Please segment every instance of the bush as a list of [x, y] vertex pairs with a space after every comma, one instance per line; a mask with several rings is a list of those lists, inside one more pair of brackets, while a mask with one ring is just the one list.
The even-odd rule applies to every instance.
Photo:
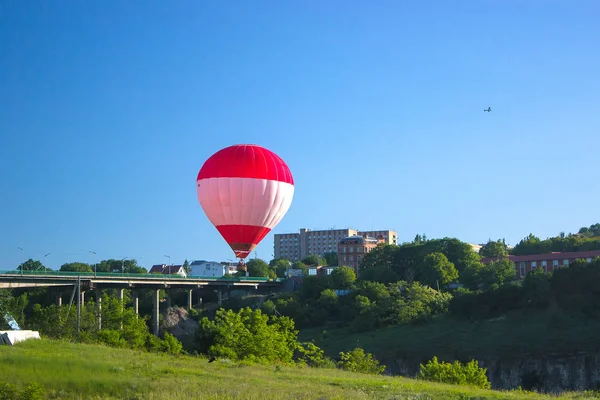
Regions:
[[313, 343], [307, 342], [309, 343], [299, 343], [297, 349], [297, 363], [301, 365], [307, 365], [311, 367], [322, 368], [335, 368], [337, 367], [336, 363], [331, 358], [325, 357], [322, 349], [321, 349]]
[[176, 355], [182, 353], [182, 343], [173, 335], [169, 333], [165, 333], [164, 339], [161, 344], [162, 350], [167, 353]]
[[484, 388], [490, 388], [491, 386], [486, 374], [486, 369], [478, 367], [478, 361], [472, 360], [464, 365], [457, 361], [453, 363], [443, 362], [439, 363], [436, 356], [425, 365], [420, 364], [420, 370], [418, 376], [421, 379], [437, 382], [461, 385], [469, 385]]
[[338, 365], [341, 369], [353, 372], [372, 374], [379, 375], [385, 370], [385, 366], [382, 366], [370, 353], [366, 353], [362, 348], [356, 348], [348, 353], [343, 352], [339, 352], [340, 358]]
[[0, 383], [0, 400], [42, 400], [44, 397], [45, 391], [43, 387], [37, 383], [34, 382], [27, 385], [23, 391], [19, 395], [19, 390], [15, 385], [7, 383]]

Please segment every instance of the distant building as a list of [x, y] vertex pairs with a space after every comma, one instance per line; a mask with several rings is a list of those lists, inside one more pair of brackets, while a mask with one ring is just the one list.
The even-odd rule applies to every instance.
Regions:
[[198, 261], [193, 261], [190, 265], [191, 271], [189, 276], [200, 277], [222, 277], [226, 275], [233, 275], [237, 273], [237, 264], [200, 260], [196, 260]]
[[312, 266], [307, 268], [307, 275], [310, 276], [325, 276], [330, 275], [335, 268], [338, 268], [335, 266]]
[[[516, 271], [517, 278], [523, 278], [532, 270], [536, 268], [541, 268], [546, 272], [551, 272], [558, 268], [565, 267], [579, 259], [590, 262], [595, 258], [600, 256], [600, 250], [594, 251], [562, 252], [555, 252], [543, 254], [517, 256], [509, 255], [508, 257], [514, 264]], [[499, 259], [498, 257], [481, 258], [482, 263], [486, 264]]]
[[353, 229], [342, 229], [312, 230], [304, 228], [297, 233], [274, 234], [274, 258], [284, 258], [293, 261], [299, 261], [311, 255], [323, 256], [323, 254], [330, 252], [337, 252], [338, 244], [341, 239], [352, 236], [372, 237], [380, 240], [388, 244], [397, 244], [398, 240], [397, 233], [390, 230], [364, 231], [360, 231]]
[[175, 275], [179, 275], [183, 277], [187, 277], [187, 273], [185, 269], [182, 265], [172, 265], [160, 264], [158, 265], [153, 265], [150, 270], [148, 274], [154, 274]]
[[341, 266], [348, 266], [353, 268], [358, 277], [358, 269], [361, 262], [365, 255], [373, 250], [380, 243], [384, 243], [383, 239], [378, 239], [356, 235], [341, 239], [338, 245], [338, 264]]

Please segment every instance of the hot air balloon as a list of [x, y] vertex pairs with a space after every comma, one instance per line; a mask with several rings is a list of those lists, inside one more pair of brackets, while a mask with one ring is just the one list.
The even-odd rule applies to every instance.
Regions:
[[286, 163], [277, 155], [264, 147], [248, 144], [240, 144], [221, 149], [206, 160], [197, 175], [197, 194], [199, 202], [206, 215], [240, 260], [240, 264], [272, 229], [279, 223], [290, 207], [294, 192], [294, 183], [292, 175]]

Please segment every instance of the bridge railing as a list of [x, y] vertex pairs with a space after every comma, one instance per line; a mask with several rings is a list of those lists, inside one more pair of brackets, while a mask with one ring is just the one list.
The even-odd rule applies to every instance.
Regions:
[[59, 271], [11, 270], [0, 270], [0, 275], [16, 275], [39, 276], [52, 276], [57, 277], [61, 276], [76, 277], [103, 277], [124, 278], [147, 279], [170, 279], [174, 280], [189, 279], [199, 279], [213, 281], [244, 282], [266, 282], [270, 281], [277, 282], [284, 282], [284, 278], [271, 279], [266, 277], [231, 277], [195, 276], [189, 275], [186, 277], [175, 274], [155, 274], [133, 273], [99, 272], [95, 273], [91, 272]]

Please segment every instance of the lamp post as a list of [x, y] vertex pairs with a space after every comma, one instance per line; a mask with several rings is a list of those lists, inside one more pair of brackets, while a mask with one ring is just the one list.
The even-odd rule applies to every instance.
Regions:
[[23, 273], [23, 267], [24, 269], [23, 262], [23, 248], [19, 247], [17, 247], [21, 252], [21, 276]]
[[[169, 259], [169, 264], [171, 264], [171, 257], [168, 255], [164, 255], [164, 257]], [[170, 268], [168, 268], [168, 274], [170, 275]], [[168, 265], [166, 266], [168, 267]]]
[[128, 257], [123, 257], [125, 258], [121, 259], [122, 265], [122, 274], [124, 274], [124, 260], [128, 259]]
[[[94, 263], [94, 277], [96, 277], [96, 276], [97, 270], [96, 272], [97, 267], [97, 263]], [[96, 256], [96, 252], [92, 251], [87, 251], [90, 253], [94, 255], [95, 256]], [[94, 260], [95, 262], [95, 258], [94, 256]]]
[[44, 267], [47, 268], [45, 265], [46, 264], [46, 260], [47, 256], [51, 254], [52, 253], [46, 253], [44, 256]]

